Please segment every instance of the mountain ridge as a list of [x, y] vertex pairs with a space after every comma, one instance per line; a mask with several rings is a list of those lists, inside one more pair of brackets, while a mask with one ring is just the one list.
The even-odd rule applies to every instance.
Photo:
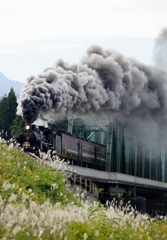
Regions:
[[13, 88], [17, 97], [18, 98], [19, 98], [22, 87], [23, 89], [24, 83], [22, 83], [16, 80], [11, 80], [6, 77], [1, 71], [0, 73], [0, 97], [3, 97], [4, 95], [8, 95], [8, 92], [9, 94], [11, 88]]

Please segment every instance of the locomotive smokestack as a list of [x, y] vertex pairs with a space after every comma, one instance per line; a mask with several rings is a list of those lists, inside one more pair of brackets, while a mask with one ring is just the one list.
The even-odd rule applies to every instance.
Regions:
[[[161, 138], [166, 141], [167, 131], [167, 73], [159, 68], [142, 64], [132, 59], [128, 59], [118, 52], [109, 50], [105, 50], [99, 46], [93, 46], [88, 49], [86, 54], [79, 64], [69, 64], [59, 60], [53, 67], [46, 69], [36, 77], [30, 77], [21, 94], [20, 106], [22, 110], [22, 114], [26, 121], [30, 123], [37, 119], [39, 115], [43, 115], [45, 119], [52, 120], [66, 116], [70, 118], [74, 117], [93, 118], [94, 121], [106, 118], [110, 121], [115, 118], [124, 123], [126, 128], [129, 133], [139, 136], [139, 138], [150, 141], [153, 139], [159, 140]], [[166, 34], [163, 34], [163, 38], [166, 38]]]

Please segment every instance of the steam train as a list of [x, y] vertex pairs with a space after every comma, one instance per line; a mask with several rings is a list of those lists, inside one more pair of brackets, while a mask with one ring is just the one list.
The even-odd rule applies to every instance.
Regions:
[[[127, 136], [122, 126], [118, 124], [113, 124], [111, 131], [106, 132], [106, 136], [108, 144], [103, 145], [103, 144], [91, 141], [86, 141], [87, 137], [85, 134], [85, 139], [81, 138], [53, 129], [46, 128], [42, 126], [32, 125], [23, 131], [17, 140], [25, 151], [33, 152], [38, 156], [40, 151], [42, 152], [48, 152], [50, 149], [51, 154], [55, 152], [61, 158], [69, 160], [71, 165], [75, 165], [102, 170], [109, 172], [116, 172], [154, 180], [163, 182], [167, 182], [167, 150], [164, 148], [158, 150], [150, 147]], [[97, 139], [99, 138], [98, 131], [97, 133]], [[110, 148], [108, 145], [110, 142]]]
[[106, 147], [102, 145], [91, 142], [85, 140], [71, 135], [66, 133], [43, 127], [44, 126], [31, 125], [26, 127], [25, 131], [23, 131], [21, 135], [17, 138], [17, 141], [23, 149], [27, 152], [32, 152], [39, 156], [39, 150], [42, 152], [46, 152], [51, 149], [51, 153], [54, 152], [61, 158], [69, 160], [71, 164], [75, 165], [79, 165], [85, 167], [95, 168], [101, 170], [105, 170], [106, 154]]

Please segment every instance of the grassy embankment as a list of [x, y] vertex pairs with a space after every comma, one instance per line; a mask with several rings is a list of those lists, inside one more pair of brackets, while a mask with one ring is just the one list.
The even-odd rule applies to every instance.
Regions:
[[0, 143], [0, 239], [7, 240], [7, 239], [18, 240], [34, 239], [63, 240], [92, 240], [125, 239], [123, 240], [131, 239], [135, 240], [142, 239], [167, 239], [167, 223], [166, 218], [162, 220], [151, 219], [146, 215], [142, 215], [129, 206], [123, 209], [112, 206], [106, 209], [98, 203], [94, 202], [85, 201], [81, 195], [78, 197], [67, 190], [64, 181], [63, 172], [58, 171], [54, 171], [47, 167], [42, 166], [35, 162], [34, 159], [17, 149], [2, 143]]

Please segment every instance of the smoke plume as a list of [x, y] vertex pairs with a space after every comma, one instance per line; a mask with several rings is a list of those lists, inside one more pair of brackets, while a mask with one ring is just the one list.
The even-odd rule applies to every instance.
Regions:
[[154, 58], [156, 66], [157, 66], [161, 69], [167, 69], [167, 28], [166, 27], [161, 30], [160, 34], [156, 40], [156, 42], [154, 52]]
[[[106, 50], [99, 46], [92, 46], [87, 50], [86, 54], [78, 64], [68, 64], [60, 60], [52, 67], [46, 69], [36, 77], [30, 77], [21, 94], [21, 98], [19, 106], [21, 108], [22, 114], [27, 123], [31, 123], [40, 116], [44, 116], [49, 121], [64, 117], [73, 118], [80, 117], [99, 122], [104, 120], [111, 121], [116, 118], [123, 123], [128, 132], [146, 141], [159, 141], [159, 139], [167, 142], [167, 72], [160, 67], [149, 66], [125, 57], [121, 54], [112, 50]], [[162, 49], [166, 46], [167, 30], [164, 30], [157, 40], [155, 51], [156, 58], [159, 63]]]

